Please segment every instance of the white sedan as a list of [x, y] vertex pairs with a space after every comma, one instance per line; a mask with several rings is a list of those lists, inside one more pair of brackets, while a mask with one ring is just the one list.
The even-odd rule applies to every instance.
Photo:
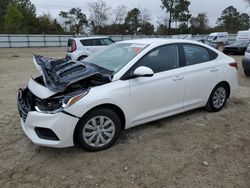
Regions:
[[83, 62], [52, 59], [40, 56], [34, 56], [34, 62], [41, 74], [36, 79], [31, 78], [26, 87], [19, 90], [18, 99], [18, 108], [21, 118], [21, 125], [27, 136], [36, 144], [44, 146], [61, 148], [73, 146], [77, 144], [88, 150], [95, 151], [106, 149], [112, 146], [118, 139], [122, 130], [127, 129], [145, 123], [197, 108], [203, 107], [212, 112], [220, 111], [224, 106], [228, 98], [233, 95], [238, 85], [237, 74], [237, 64], [234, 59], [209, 46], [194, 41], [166, 39], [141, 39], [116, 43], [89, 57]]

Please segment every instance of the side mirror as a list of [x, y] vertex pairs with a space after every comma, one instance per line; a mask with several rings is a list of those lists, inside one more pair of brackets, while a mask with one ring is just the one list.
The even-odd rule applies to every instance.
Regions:
[[153, 70], [149, 68], [144, 66], [141, 66], [137, 68], [134, 70], [133, 76], [138, 77], [152, 77], [154, 74]]

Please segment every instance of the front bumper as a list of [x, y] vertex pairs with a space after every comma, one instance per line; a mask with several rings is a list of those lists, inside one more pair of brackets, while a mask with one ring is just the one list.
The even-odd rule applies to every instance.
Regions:
[[[76, 125], [78, 121], [78, 118], [74, 117], [68, 115], [63, 113], [51, 114], [47, 114], [34, 111], [29, 111], [27, 117], [25, 121], [21, 118], [20, 118], [22, 129], [32, 142], [38, 145], [50, 147], [61, 148], [74, 146], [74, 138], [73, 140], [74, 130]], [[38, 136], [37, 131], [36, 133], [35, 128], [45, 128], [50, 130], [53, 131], [58, 138], [58, 140], [52, 140], [44, 139]]]
[[36, 111], [34, 107], [34, 97], [32, 93], [26, 88], [25, 90], [20, 89], [18, 95], [17, 105], [20, 116], [21, 125], [25, 133], [30, 139], [33, 142], [38, 145], [50, 147], [54, 147], [58, 148], [69, 147], [74, 146], [74, 131], [79, 118], [72, 115], [66, 113], [60, 112], [54, 114], [50, 114]]

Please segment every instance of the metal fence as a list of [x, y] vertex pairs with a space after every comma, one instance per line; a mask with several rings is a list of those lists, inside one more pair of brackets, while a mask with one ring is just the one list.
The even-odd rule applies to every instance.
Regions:
[[[0, 37], [0, 48], [10, 48], [31, 47], [66, 47], [68, 39], [74, 37], [73, 35], [27, 35], [7, 34], [1, 34]], [[136, 35], [107, 35], [115, 41], [130, 40], [130, 39], [151, 38], [184, 38], [188, 36], [190, 36], [186, 38], [191, 38], [195, 40], [208, 38], [207, 37], [207, 35], [192, 35], [194, 36], [188, 35]], [[229, 35], [229, 43], [233, 42], [236, 38], [236, 34], [233, 34]]]

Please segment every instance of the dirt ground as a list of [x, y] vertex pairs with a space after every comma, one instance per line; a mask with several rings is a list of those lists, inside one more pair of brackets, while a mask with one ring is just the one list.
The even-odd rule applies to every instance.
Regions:
[[0, 169], [0, 187], [103, 187], [108, 188], [137, 187], [144, 188], [201, 187], [250, 188], [250, 78], [244, 77], [241, 65], [241, 56], [235, 57], [240, 66], [239, 71], [239, 78], [240, 86], [236, 96], [229, 101], [225, 109], [218, 113], [209, 113], [202, 109], [196, 110], [150, 123], [125, 131], [118, 143], [108, 150], [94, 153], [87, 152], [79, 148], [55, 149], [36, 146], [25, 136], [21, 128], [16, 107], [16, 96], [18, 88], [24, 85], [31, 75], [36, 75], [37, 71], [33, 65], [31, 57], [32, 53], [55, 57], [65, 57], [65, 48], [44, 48], [36, 49], [0, 49]]

